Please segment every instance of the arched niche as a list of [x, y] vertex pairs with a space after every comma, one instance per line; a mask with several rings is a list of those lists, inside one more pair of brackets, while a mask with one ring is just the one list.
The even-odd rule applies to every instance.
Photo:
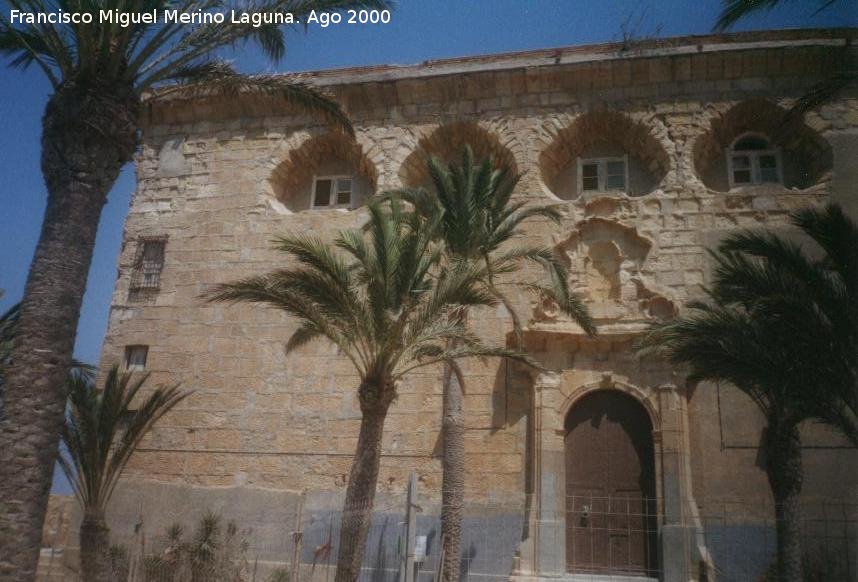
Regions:
[[[769, 182], [764, 185], [803, 189], [817, 184], [832, 167], [833, 156], [831, 147], [825, 139], [798, 119], [790, 121], [786, 110], [771, 102], [761, 99], [756, 99], [739, 103], [711, 121], [708, 131], [696, 139], [693, 150], [695, 171], [705, 186], [714, 191], [725, 192], [730, 190], [731, 185], [729, 156], [735, 147], [743, 148], [750, 147], [742, 144], [753, 142], [766, 143], [768, 150], [777, 153], [779, 178], [776, 182]], [[742, 183], [733, 187], [744, 187]]]
[[[575, 119], [573, 123], [557, 132], [554, 138], [539, 156], [539, 167], [544, 184], [553, 195], [562, 200], [574, 200], [583, 194], [590, 195], [619, 194], [633, 196], [644, 196], [657, 188], [669, 170], [670, 164], [667, 152], [648, 126], [619, 112], [601, 111], [582, 114]], [[586, 164], [599, 161], [607, 162], [623, 160], [626, 174], [624, 187], [617, 187], [600, 178], [602, 187], [589, 191], [584, 179], [588, 178]]]
[[446, 163], [460, 161], [466, 145], [470, 145], [474, 153], [474, 158], [477, 163], [491, 156], [495, 168], [507, 168], [510, 176], [516, 175], [518, 171], [515, 159], [511, 151], [503, 144], [497, 136], [474, 122], [461, 121], [443, 125], [419, 141], [415, 150], [404, 161], [399, 172], [400, 181], [406, 187], [431, 187], [431, 181], [427, 168], [427, 162], [434, 157]]
[[644, 390], [639, 387], [624, 381], [615, 376], [611, 371], [603, 373], [599, 380], [578, 386], [569, 393], [558, 406], [556, 410], [563, 418], [567, 417], [580, 400], [591, 393], [605, 390], [618, 391], [635, 400], [646, 412], [653, 431], [657, 432], [662, 429], [661, 420], [655, 403]]
[[374, 193], [377, 182], [377, 170], [365, 155], [360, 145], [349, 136], [341, 133], [333, 132], [311, 137], [299, 147], [291, 151], [287, 158], [275, 168], [269, 180], [273, 194], [291, 213], [313, 209], [314, 189], [317, 180], [339, 177], [344, 181], [350, 177], [352, 192], [351, 203], [340, 207], [355, 208], [363, 204], [366, 199]]

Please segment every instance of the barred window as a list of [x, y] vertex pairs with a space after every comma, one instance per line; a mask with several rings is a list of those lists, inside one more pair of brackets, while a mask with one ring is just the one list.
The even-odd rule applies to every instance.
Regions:
[[161, 272], [163, 271], [166, 240], [165, 236], [141, 239], [138, 244], [137, 254], [134, 268], [131, 279], [130, 290], [133, 295], [148, 291], [157, 291], [160, 287]]

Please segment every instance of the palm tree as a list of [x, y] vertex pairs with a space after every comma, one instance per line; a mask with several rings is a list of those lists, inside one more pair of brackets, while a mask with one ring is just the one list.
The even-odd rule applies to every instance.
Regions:
[[799, 246], [770, 233], [748, 232], [728, 236], [712, 254], [715, 260], [714, 281], [708, 300], [689, 303], [690, 314], [654, 328], [643, 340], [644, 348], [664, 353], [673, 363], [690, 365], [689, 381], [721, 381], [731, 383], [751, 398], [767, 420], [761, 444], [776, 510], [778, 581], [801, 582], [802, 576], [799, 497], [803, 479], [799, 427], [803, 421], [814, 420], [832, 426], [858, 445], [858, 228], [835, 205], [822, 210], [805, 209], [794, 214], [793, 221], [825, 252], [821, 259], [810, 259]]
[[[15, 304], [0, 316], [0, 419], [3, 419], [3, 398], [4, 370], [11, 364], [11, 357], [14, 339], [16, 338], [20, 313], [20, 304]], [[73, 359], [71, 365], [70, 372], [80, 371], [89, 374], [94, 373], [94, 367]]]
[[19, 313], [19, 305], [15, 304], [0, 316], [0, 421], [4, 416], [4, 370], [8, 366], [12, 349]]
[[146, 397], [137, 397], [148, 376], [144, 375], [134, 378], [131, 373], [121, 374], [115, 365], [108, 374], [102, 389], [97, 389], [90, 374], [73, 372], [68, 379], [68, 412], [62, 436], [64, 450], [59, 457], [60, 464], [72, 487], [83, 513], [80, 529], [80, 563], [82, 579], [88, 582], [105, 582], [112, 579], [110, 553], [109, 530], [105, 520], [105, 510], [123, 471], [135, 449], [154, 424], [159, 419], [189, 394], [174, 387], [158, 387]]
[[[858, 79], [858, 52], [853, 45], [848, 44], [843, 50], [842, 59], [838, 62], [836, 70], [830, 77], [815, 85], [804, 95], [800, 97], [790, 110], [785, 121], [790, 121], [801, 117], [804, 113], [821, 105], [833, 98], [837, 93]], [[784, 3], [784, 0], [722, 0], [723, 8], [713, 29], [720, 32], [726, 31], [738, 22], [761, 10], [771, 10]], [[838, 3], [838, 0], [815, 0], [818, 7], [814, 14], [818, 13]]]
[[387, 412], [397, 393], [397, 385], [407, 373], [424, 366], [471, 356], [506, 356], [532, 363], [528, 358], [508, 349], [486, 346], [450, 313], [466, 307], [493, 305], [496, 300], [479, 285], [481, 268], [472, 262], [459, 261], [441, 265], [441, 247], [435, 243], [440, 222], [402, 211], [401, 203], [392, 199], [388, 210], [378, 200], [369, 206], [370, 218], [364, 234], [350, 231], [340, 233], [331, 246], [312, 236], [287, 236], [278, 240], [278, 248], [298, 264], [281, 270], [216, 287], [207, 297], [212, 301], [264, 303], [299, 318], [300, 326], [288, 340], [287, 350], [292, 352], [315, 338], [327, 338], [350, 360], [360, 378], [357, 392], [362, 416], [355, 457], [350, 471], [343, 512], [335, 582], [354, 582], [360, 574], [377, 482], [383, 429]]
[[[531, 218], [542, 218], [557, 222], [562, 217], [557, 206], [528, 206], [526, 201], [512, 201], [511, 197], [520, 176], [511, 175], [508, 168], [495, 169], [491, 157], [475, 164], [472, 147], [465, 146], [460, 164], [452, 163], [446, 166], [437, 159], [429, 160], [428, 167], [433, 189], [405, 189], [386, 193], [387, 198], [407, 200], [425, 219], [439, 221], [438, 237], [443, 241], [446, 256], [453, 261], [475, 261], [482, 265], [480, 284], [485, 291], [503, 304], [511, 317], [516, 337], [516, 350], [522, 350], [520, 319], [497, 277], [519, 271], [527, 260], [543, 267], [548, 282], [526, 282], [517, 284], [536, 293], [542, 300], [551, 299], [589, 334], [596, 332], [585, 305], [569, 290], [567, 270], [550, 248], [515, 244], [515, 240], [523, 234], [522, 225]], [[461, 529], [465, 483], [465, 422], [462, 374], [452, 362], [447, 364], [443, 378], [442, 430], [443, 450], [442, 509], [442, 545], [445, 582], [458, 581]], [[463, 327], [468, 325], [468, 309], [460, 309], [452, 315]]]
[[[6, 311], [0, 315], [0, 373], [3, 369], [7, 365], [9, 357], [11, 353], [19, 315], [19, 304], [15, 304]], [[2, 386], [2, 376], [0, 376], [0, 386]]]
[[[9, 8], [24, 13], [84, 13], [93, 16], [92, 24], [40, 24], [12, 23], [6, 14], [0, 14], [0, 54], [9, 58], [12, 66], [34, 66], [42, 71], [53, 87], [43, 118], [41, 165], [48, 193], [46, 214], [20, 308], [19, 338], [6, 379], [6, 415], [0, 439], [0, 580], [30, 581], [35, 573], [41, 531], [65, 404], [65, 395], [55, 387], [63, 385], [72, 354], [76, 328], [101, 210], [122, 166], [130, 161], [138, 143], [138, 123], [144, 95], [154, 89], [155, 98], [166, 96], [220, 95], [259, 91], [307, 109], [345, 129], [351, 130], [341, 106], [313, 88], [285, 77], [270, 75], [243, 76], [218, 56], [218, 50], [249, 42], [256, 43], [265, 55], [278, 60], [285, 50], [282, 27], [233, 23], [190, 25], [163, 19], [164, 9], [187, 14], [236, 11], [289, 12], [299, 21], [310, 12], [385, 5], [385, 0], [42, 0], [8, 0]], [[100, 19], [100, 13], [144, 13], [157, 12], [159, 21], [125, 26]]]
[[[770, 10], [785, 2], [782, 0], [722, 0], [723, 8], [715, 26], [716, 30], [723, 31], [728, 29], [741, 20], [757, 12], [764, 10]], [[824, 10], [838, 2], [838, 0], [814, 0], [818, 6], [816, 13]]]

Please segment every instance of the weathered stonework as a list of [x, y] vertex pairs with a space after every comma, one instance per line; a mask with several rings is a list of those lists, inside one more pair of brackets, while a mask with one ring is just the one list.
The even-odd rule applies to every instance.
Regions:
[[[464, 143], [512, 164], [523, 176], [515, 195], [534, 203], [559, 203], [565, 215], [560, 224], [531, 223], [528, 240], [554, 247], [569, 264], [572, 280], [600, 324], [600, 337], [591, 340], [575, 325], [522, 292], [512, 294], [517, 310], [529, 320], [525, 344], [554, 373], [537, 376], [499, 362], [467, 362], [467, 498], [470, 505], [504, 504], [514, 523], [536, 520], [511, 545], [500, 574], [540, 575], [565, 573], [563, 528], [544, 525], [562, 519], [564, 420], [578, 398], [592, 390], [621, 390], [638, 400], [653, 420], [664, 580], [697, 579], [717, 561], [704, 545], [699, 516], [725, 500], [745, 503], [749, 521], [771, 517], [756, 501], [769, 501], [765, 476], [755, 460], [761, 422], [750, 402], [729, 387], [686, 386], [681, 370], [633, 354], [633, 339], [653, 320], [672, 316], [688, 300], [699, 296], [710, 275], [706, 249], [734, 228], [786, 226], [790, 210], [837, 200], [854, 212], [856, 207], [854, 156], [858, 142], [858, 96], [851, 89], [783, 133], [777, 122], [799, 95], [832, 70], [853, 30], [816, 30], [668, 39], [623, 52], [615, 44], [433, 62], [411, 67], [378, 67], [311, 74], [309, 80], [330, 89], [342, 101], [356, 125], [353, 141], [278, 102], [261, 98], [152, 102], [137, 163], [138, 186], [128, 217], [101, 366], [122, 360], [125, 346], [147, 344], [151, 383], [178, 382], [196, 392], [163, 419], [132, 462], [127, 479], [190, 487], [246, 487], [245, 502], [254, 503], [254, 488], [309, 492], [316, 508], [335, 509], [344, 488], [359, 425], [355, 375], [331, 345], [316, 342], [287, 357], [283, 347], [296, 322], [264, 307], [207, 305], [198, 297], [212, 285], [284, 265], [270, 240], [282, 232], [312, 232], [323, 237], [363, 224], [367, 210], [309, 210], [309, 189], [314, 174], [347, 172], [359, 176], [359, 202], [376, 190], [425, 184], [427, 156], [456, 157]], [[418, 471], [421, 493], [432, 503], [440, 497], [440, 368], [415, 373], [403, 383], [387, 423], [379, 488], [382, 500], [401, 500], [409, 472]], [[842, 479], [840, 467], [855, 465], [857, 453], [832, 436], [810, 428], [806, 439], [807, 501], [855, 502], [856, 482]], [[728, 188], [723, 148], [747, 131], [765, 133], [783, 151], [784, 184]], [[629, 155], [629, 194], [578, 195], [575, 187], [578, 156]], [[168, 236], [160, 291], [146, 304], [129, 301], [129, 282], [140, 237]], [[502, 308], [481, 311], [472, 318], [477, 332], [493, 342], [509, 341], [510, 319]], [[400, 502], [384, 505], [398, 513]]]

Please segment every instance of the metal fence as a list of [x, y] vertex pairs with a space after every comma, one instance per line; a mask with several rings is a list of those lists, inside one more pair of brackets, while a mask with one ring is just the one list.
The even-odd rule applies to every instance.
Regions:
[[[565, 500], [565, 507], [537, 516], [528, 497], [517, 503], [468, 505], [463, 521], [459, 567], [462, 580], [530, 580], [540, 576], [561, 577], [567, 581], [692, 580], [743, 582], [776, 581], [775, 563], [776, 545], [775, 509], [767, 502], [711, 500], [696, 504], [697, 514], [685, 511], [681, 521], [667, 528], [658, 500], [623, 496], [601, 497], [594, 495]], [[231, 521], [229, 508], [222, 507], [215, 513], [198, 506], [196, 520], [158, 529], [146, 524], [147, 508], [141, 510], [141, 523], [133, 524], [133, 534], [112, 550], [118, 575], [122, 582], [333, 582], [343, 514], [335, 509], [298, 505], [290, 519], [263, 535], [245, 524]], [[361, 582], [436, 581], [443, 561], [439, 506], [417, 499], [409, 506], [404, 495], [398, 500], [393, 496], [375, 505], [362, 567]], [[805, 502], [802, 509], [805, 580], [809, 582], [855, 582], [858, 578], [856, 504]], [[409, 554], [413, 555], [414, 574], [406, 578], [404, 565]], [[56, 560], [75, 562], [73, 549]]]

